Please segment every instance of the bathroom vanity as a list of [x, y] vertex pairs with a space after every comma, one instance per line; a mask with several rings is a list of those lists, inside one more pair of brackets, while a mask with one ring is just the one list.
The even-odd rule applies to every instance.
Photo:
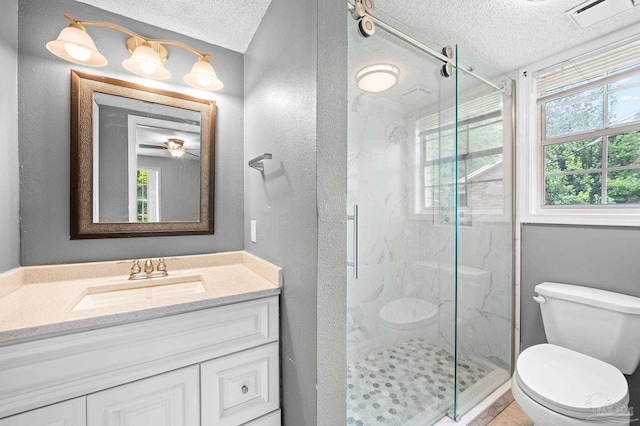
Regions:
[[128, 265], [115, 262], [18, 268], [0, 276], [0, 426], [162, 425], [252, 425], [271, 426], [280, 425], [278, 300], [281, 283], [281, 269], [244, 251], [211, 255], [179, 257], [165, 260], [170, 274], [163, 278], [128, 280]]

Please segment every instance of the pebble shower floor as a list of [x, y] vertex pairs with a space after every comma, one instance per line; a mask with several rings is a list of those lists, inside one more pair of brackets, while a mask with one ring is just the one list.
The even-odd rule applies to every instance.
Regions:
[[[423, 340], [414, 339], [372, 355], [347, 366], [347, 425], [363, 426], [376, 425], [406, 425], [423, 418], [431, 410], [436, 414], [443, 411], [437, 407], [444, 401], [450, 402], [453, 395], [453, 356], [443, 349]], [[474, 363], [465, 361], [459, 363], [458, 392], [462, 392], [486, 376], [487, 370]]]

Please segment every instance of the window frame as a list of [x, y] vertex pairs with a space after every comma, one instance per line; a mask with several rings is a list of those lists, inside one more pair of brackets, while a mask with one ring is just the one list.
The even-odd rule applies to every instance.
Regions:
[[[550, 98], [555, 94], [538, 98], [535, 89], [535, 75], [558, 64], [565, 62], [631, 39], [637, 39], [637, 35], [628, 29], [606, 35], [593, 42], [580, 46], [569, 53], [556, 55], [518, 71], [518, 109], [517, 116], [519, 125], [517, 133], [517, 187], [519, 192], [518, 213], [519, 221], [523, 223], [535, 223], [581, 225], [625, 226], [640, 227], [640, 204], [625, 205], [617, 204], [554, 206], [544, 206], [544, 179], [543, 130], [542, 106], [537, 103]], [[605, 135], [617, 135], [640, 125], [636, 123], [631, 125], [625, 124], [601, 129]], [[618, 79], [627, 71], [602, 78], [594, 85], [605, 85], [611, 80]], [[563, 92], [564, 96], [586, 90], [591, 82]], [[577, 140], [581, 136], [590, 136], [592, 132], [571, 135]]]
[[[511, 218], [514, 214], [513, 200], [515, 185], [515, 172], [514, 168], [515, 160], [513, 153], [515, 142], [515, 132], [513, 120], [515, 113], [512, 96], [503, 96], [500, 103], [502, 108], [461, 120], [467, 127], [466, 132], [474, 129], [467, 126], [473, 123], [501, 117], [502, 121], [502, 143], [501, 147], [503, 174], [502, 182], [503, 208], [462, 207], [458, 208], [464, 226], [462, 217], [473, 217], [473, 221], [482, 222], [502, 222]], [[429, 166], [425, 165], [425, 138], [428, 133], [434, 133], [438, 130], [428, 129], [420, 131], [416, 128], [415, 169], [416, 178], [414, 180], [415, 189], [414, 208], [414, 218], [430, 220], [437, 225], [452, 225], [442, 218], [450, 211], [446, 210], [444, 214], [437, 207], [425, 208], [425, 168]], [[468, 92], [465, 100], [461, 100], [462, 105], [485, 96], [490, 96], [496, 93], [487, 93], [485, 87], [480, 87], [480, 90]], [[439, 130], [452, 128], [455, 135], [456, 127], [455, 123], [450, 123]], [[467, 156], [471, 153], [465, 153], [458, 156], [458, 158]], [[455, 154], [447, 157], [455, 160]], [[439, 116], [446, 115], [447, 110]], [[484, 150], [470, 152], [484, 152]], [[430, 116], [426, 114], [422, 118]], [[466, 226], [472, 226], [469, 222]], [[510, 85], [507, 90], [511, 90]], [[451, 108], [455, 109], [455, 104]]]

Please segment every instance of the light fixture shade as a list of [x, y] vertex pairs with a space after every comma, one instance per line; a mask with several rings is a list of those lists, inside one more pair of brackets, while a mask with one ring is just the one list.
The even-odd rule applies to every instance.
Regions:
[[169, 153], [170, 153], [171, 157], [176, 158], [180, 158], [184, 156], [186, 152], [187, 151], [182, 148], [177, 148], [179, 149], [168, 149]]
[[375, 93], [381, 92], [390, 89], [397, 83], [398, 79], [399, 71], [397, 67], [390, 65], [380, 64], [366, 67], [360, 70], [356, 75], [357, 84], [359, 88], [365, 91]]
[[57, 39], [46, 44], [46, 48], [55, 55], [70, 62], [82, 65], [97, 67], [101, 67], [107, 65], [108, 61], [103, 55], [98, 52], [94, 42], [83, 27], [77, 24], [70, 24], [61, 31]]
[[156, 51], [148, 45], [143, 44], [137, 47], [130, 58], [126, 59], [122, 63], [125, 69], [134, 74], [147, 78], [161, 80], [165, 80], [171, 77], [170, 73], [164, 66]]
[[222, 89], [224, 87], [223, 83], [219, 80], [215, 71], [209, 61], [204, 57], [200, 57], [196, 63], [193, 66], [190, 72], [184, 76], [184, 81], [191, 86], [198, 89], [208, 90], [213, 91]]

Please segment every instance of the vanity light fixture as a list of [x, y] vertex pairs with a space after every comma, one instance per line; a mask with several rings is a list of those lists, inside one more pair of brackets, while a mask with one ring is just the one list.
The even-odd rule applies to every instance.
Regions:
[[365, 67], [356, 74], [356, 79], [358, 87], [363, 90], [368, 92], [377, 93], [390, 89], [397, 84], [399, 72], [398, 68], [392, 65], [384, 64], [378, 64]]
[[198, 58], [191, 70], [183, 79], [189, 85], [195, 88], [205, 90], [218, 90], [223, 88], [223, 84], [218, 77], [210, 62], [212, 54], [201, 52], [182, 42], [147, 38], [118, 25], [100, 21], [81, 21], [65, 13], [64, 17], [71, 22], [68, 26], [61, 31], [57, 39], [46, 44], [47, 49], [55, 55], [63, 59], [77, 64], [95, 67], [101, 67], [107, 65], [107, 59], [98, 51], [94, 42], [86, 30], [86, 26], [94, 26], [110, 28], [130, 36], [126, 44], [128, 49], [133, 55], [129, 58], [124, 60], [122, 64], [129, 72], [147, 78], [163, 80], [170, 78], [171, 74], [164, 66], [169, 54], [166, 46], [173, 46], [181, 48], [195, 54]]

